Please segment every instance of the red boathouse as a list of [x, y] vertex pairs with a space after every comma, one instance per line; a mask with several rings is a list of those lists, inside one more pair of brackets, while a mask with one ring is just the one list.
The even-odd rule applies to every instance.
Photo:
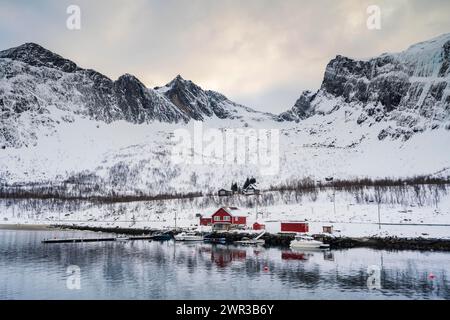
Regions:
[[307, 222], [281, 222], [281, 232], [286, 233], [305, 233], [309, 232], [309, 226]]

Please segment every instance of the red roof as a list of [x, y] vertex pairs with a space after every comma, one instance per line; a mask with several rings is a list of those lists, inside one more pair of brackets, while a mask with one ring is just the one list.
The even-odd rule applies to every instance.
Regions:
[[246, 225], [246, 221], [247, 219], [246, 215], [236, 214], [238, 209], [228, 208], [224, 207], [219, 209], [211, 216], [213, 225], [214, 224], [227, 224]]
[[231, 216], [247, 217], [250, 215], [245, 211], [243, 211], [243, 210], [236, 207], [221, 207], [216, 211], [211, 214], [202, 215], [203, 218], [206, 218], [211, 217], [221, 210], [223, 210], [229, 214]]

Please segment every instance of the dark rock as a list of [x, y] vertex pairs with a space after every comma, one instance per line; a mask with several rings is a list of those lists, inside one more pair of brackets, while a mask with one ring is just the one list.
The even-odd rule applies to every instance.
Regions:
[[42, 67], [55, 68], [62, 71], [72, 73], [81, 69], [73, 62], [69, 60], [65, 59], [58, 55], [34, 43], [26, 43], [21, 46], [0, 52], [0, 58], [8, 58], [14, 60], [20, 61], [36, 67]]
[[311, 113], [312, 115], [313, 110], [311, 110], [311, 102], [315, 96], [311, 91], [304, 91], [300, 97], [296, 102], [293, 108], [288, 111], [283, 113], [279, 115], [280, 120], [291, 121], [298, 121], [307, 118]]

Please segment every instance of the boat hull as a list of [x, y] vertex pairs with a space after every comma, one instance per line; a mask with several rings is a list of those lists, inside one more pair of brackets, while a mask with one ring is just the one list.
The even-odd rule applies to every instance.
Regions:
[[235, 241], [234, 243], [236, 244], [250, 246], [261, 246], [265, 244], [265, 241], [263, 240], [242, 240], [240, 241]]
[[178, 241], [191, 241], [189, 242], [198, 241], [203, 241], [203, 239], [202, 237], [194, 236], [181, 236], [179, 237], [175, 236], [175, 240]]
[[290, 245], [290, 248], [299, 249], [325, 249], [329, 248], [329, 245], [328, 244], [324, 244], [320, 242], [315, 242], [311, 243], [311, 242], [292, 241]]

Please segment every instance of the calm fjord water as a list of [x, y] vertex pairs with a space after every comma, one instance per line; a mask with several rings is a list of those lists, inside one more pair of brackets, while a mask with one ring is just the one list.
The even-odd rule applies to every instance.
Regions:
[[[41, 244], [42, 239], [56, 237], [90, 237], [93, 233], [66, 231], [48, 231], [0, 230], [0, 299], [450, 299], [450, 252], [384, 251], [360, 248], [347, 250], [310, 252], [292, 251], [288, 249], [227, 246], [214, 246], [202, 243], [190, 244], [185, 243], [136, 241], [132, 242], [106, 242], [71, 244]], [[67, 282], [70, 275], [66, 272], [70, 266], [79, 266], [81, 289], [68, 289]], [[380, 289], [369, 289], [367, 284], [369, 267], [380, 269]]]

